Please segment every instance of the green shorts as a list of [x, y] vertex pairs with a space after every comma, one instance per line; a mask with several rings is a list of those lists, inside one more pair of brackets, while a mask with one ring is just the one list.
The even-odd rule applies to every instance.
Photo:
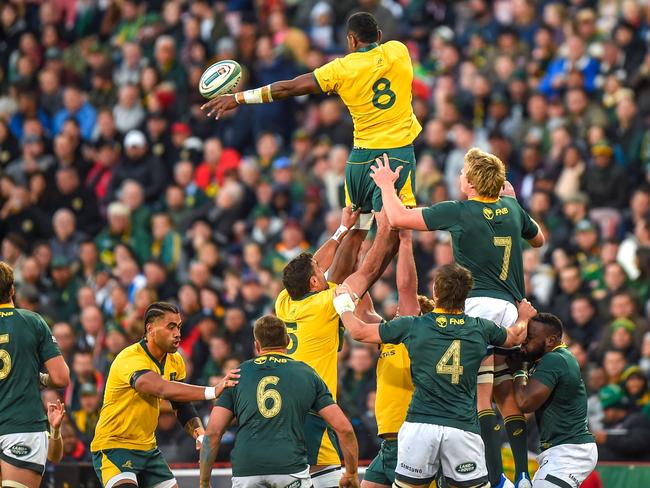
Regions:
[[311, 413], [306, 416], [304, 427], [305, 441], [305, 446], [307, 451], [308, 463], [310, 466], [321, 465], [341, 465], [341, 460], [340, 447], [335, 433], [320, 416]]
[[397, 465], [398, 447], [397, 439], [393, 440], [383, 440], [378, 454], [367, 468], [364, 476], [364, 480], [375, 483], [385, 485], [392, 485], [395, 480], [395, 470]]
[[385, 152], [389, 158], [390, 166], [393, 170], [399, 166], [403, 167], [395, 184], [395, 188], [403, 204], [409, 207], [414, 207], [416, 203], [414, 192], [415, 188], [415, 169], [416, 165], [413, 144], [399, 148], [387, 149], [368, 149], [354, 148], [350, 154], [346, 167], [345, 182], [345, 188], [346, 206], [352, 204], [357, 208], [361, 208], [362, 213], [369, 213], [373, 210], [379, 212], [382, 208], [381, 191], [370, 177], [371, 173], [370, 167], [375, 166], [375, 158], [382, 157]]
[[108, 449], [92, 453], [93, 459], [93, 466], [102, 486], [106, 486], [112, 479], [116, 480], [126, 479], [137, 480], [138, 486], [142, 488], [149, 488], [170, 480], [174, 480], [174, 476], [158, 448], [145, 451], [116, 448]]

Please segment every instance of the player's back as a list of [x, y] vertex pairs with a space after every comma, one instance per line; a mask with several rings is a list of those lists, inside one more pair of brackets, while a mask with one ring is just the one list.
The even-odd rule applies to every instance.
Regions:
[[465, 201], [443, 202], [423, 210], [423, 215], [428, 228], [432, 230], [438, 229], [450, 231], [452, 236], [454, 257], [457, 263], [467, 268], [473, 273], [474, 285], [468, 297], [494, 297], [512, 302], [519, 301], [524, 297], [525, 291], [522, 256], [524, 240], [533, 238], [537, 232], [537, 226], [514, 198], [505, 197], [494, 200], [472, 199]]
[[238, 420], [239, 427], [235, 447], [231, 456], [234, 476], [249, 476], [267, 474], [287, 474], [299, 472], [305, 469], [307, 464], [307, 452], [305, 447], [304, 428], [305, 419], [311, 408], [318, 411], [334, 402], [324, 383], [312, 368], [281, 353], [267, 353], [241, 364], [241, 378], [236, 388], [225, 390], [216, 404], [233, 411]]
[[0, 309], [0, 435], [14, 433], [47, 431], [47, 421], [42, 404], [39, 388], [39, 373], [43, 364], [60, 353], [46, 323], [38, 314], [25, 310], [3, 305]]
[[415, 388], [407, 416], [407, 421], [444, 425], [476, 433], [479, 429], [476, 408], [476, 385], [478, 369], [483, 358], [488, 344], [502, 344], [506, 336], [505, 330], [486, 320], [467, 316], [462, 312], [457, 313], [436, 308], [433, 312], [416, 317], [401, 317], [390, 322], [383, 326], [380, 332], [383, 342], [403, 342], [406, 346], [411, 362], [411, 371], [413, 382]]
[[358, 147], [373, 149], [402, 147], [411, 144], [422, 128], [411, 109], [413, 70], [409, 53], [407, 47], [399, 41], [390, 41], [382, 44], [374, 43], [342, 58], [337, 59], [315, 70], [314, 75], [321, 89], [325, 92], [337, 92], [349, 110], [354, 124], [354, 144]]
[[411, 378], [411, 364], [407, 349], [404, 344], [382, 344], [376, 368], [377, 384], [375, 407], [375, 414], [378, 430], [378, 435], [397, 433], [404, 422], [413, 391], [413, 384]]
[[291, 298], [286, 290], [282, 291], [277, 298], [275, 306], [276, 315], [286, 324], [290, 342], [288, 348], [288, 355], [296, 360], [304, 362], [313, 368], [324, 381], [332, 394], [336, 399], [338, 376], [337, 372], [338, 352], [340, 348], [343, 330], [338, 315], [333, 306], [334, 290], [337, 285], [328, 282], [328, 290], [308, 294], [297, 301]]

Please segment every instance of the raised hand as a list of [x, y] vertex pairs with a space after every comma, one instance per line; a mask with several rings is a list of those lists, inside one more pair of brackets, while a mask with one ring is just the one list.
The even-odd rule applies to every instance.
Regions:
[[234, 387], [238, 384], [238, 380], [240, 377], [240, 368], [236, 369], [233, 369], [227, 372], [224, 377], [222, 381], [216, 386], [216, 396], [219, 397], [223, 392], [226, 388], [230, 388]]
[[353, 227], [357, 220], [361, 212], [360, 208], [353, 210], [353, 205], [350, 205], [342, 209], [341, 224], [342, 225], [349, 229]]
[[528, 300], [524, 298], [518, 305], [518, 312], [519, 318], [525, 320], [529, 320], [537, 314], [537, 311]]
[[385, 152], [381, 158], [376, 158], [376, 166], [371, 166], [371, 174], [370, 176], [378, 186], [383, 189], [388, 187], [392, 188], [399, 177], [399, 175], [403, 167], [401, 166], [397, 167], [394, 172], [390, 167], [388, 155]]
[[47, 415], [49, 423], [54, 430], [59, 429], [60, 426], [65, 415], [65, 406], [58, 398], [56, 403], [48, 402], [47, 407]]

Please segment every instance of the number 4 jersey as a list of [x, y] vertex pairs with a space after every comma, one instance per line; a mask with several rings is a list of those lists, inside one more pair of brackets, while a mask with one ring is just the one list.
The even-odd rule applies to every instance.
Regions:
[[6, 305], [0, 305], [0, 435], [19, 433], [48, 431], [48, 425], [39, 390], [39, 373], [45, 362], [61, 354], [45, 321], [36, 313]]
[[390, 41], [383, 44], [373, 43], [342, 58], [338, 58], [313, 71], [314, 77], [321, 90], [329, 94], [337, 93], [349, 109], [354, 125], [354, 146], [367, 149], [396, 148], [410, 145], [422, 129], [413, 112], [411, 103], [412, 93], [413, 70], [409, 53], [405, 45], [397, 41]]
[[479, 434], [480, 432], [476, 407], [476, 386], [478, 370], [488, 345], [500, 346], [506, 341], [507, 331], [489, 320], [467, 316], [462, 312], [457, 313], [437, 308], [433, 312], [420, 316], [410, 316], [400, 317], [380, 325], [379, 332], [383, 343], [394, 344], [405, 343], [411, 362], [411, 374], [414, 386], [414, 392], [407, 414], [406, 421], [447, 426]]
[[231, 458], [234, 477], [298, 473], [307, 467], [307, 455], [304, 430], [305, 418], [310, 410], [319, 411], [335, 402], [324, 382], [309, 366], [280, 353], [268, 353], [241, 364], [241, 377], [236, 387], [225, 390], [217, 400], [216, 405], [232, 411], [238, 420], [239, 428]]
[[476, 198], [464, 201], [445, 201], [424, 209], [422, 215], [429, 230], [445, 230], [451, 232], [455, 262], [472, 271], [474, 286], [468, 297], [492, 297], [512, 302], [521, 301], [525, 294], [525, 290], [522, 259], [523, 239], [528, 240], [534, 238], [538, 231], [537, 226], [530, 217], [520, 206], [516, 199], [509, 197], [504, 197], [492, 200]]

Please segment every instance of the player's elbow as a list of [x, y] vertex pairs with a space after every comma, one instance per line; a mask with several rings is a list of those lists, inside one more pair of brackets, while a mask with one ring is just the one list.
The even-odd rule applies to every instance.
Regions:
[[531, 413], [535, 411], [536, 410], [532, 404], [531, 406], [530, 402], [527, 402], [525, 398], [523, 399], [516, 399], [516, 402], [522, 413]]
[[542, 247], [545, 243], [545, 237], [543, 233], [544, 232], [539, 231], [537, 235], [532, 239], [528, 242], [533, 248], [537, 248]]
[[65, 388], [69, 385], [70, 381], [69, 368], [64, 362], [62, 365], [56, 368], [52, 368], [52, 370], [48, 372], [50, 378], [50, 382], [53, 387], [58, 389]]

